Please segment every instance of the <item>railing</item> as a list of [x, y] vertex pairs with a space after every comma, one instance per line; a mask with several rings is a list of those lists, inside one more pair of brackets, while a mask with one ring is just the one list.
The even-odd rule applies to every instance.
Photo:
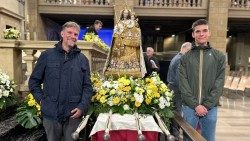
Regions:
[[104, 6], [107, 5], [111, 5], [113, 4], [113, 0], [39, 0], [39, 4], [49, 4], [64, 5], [100, 5]]
[[148, 7], [203, 7], [203, 1], [205, 0], [137, 0], [138, 2], [137, 1], [137, 6]]
[[[28, 92], [28, 80], [33, 70], [35, 63], [38, 58], [38, 57], [35, 52], [41, 52], [49, 48], [52, 48], [56, 42], [54, 41], [38, 41], [16, 40], [1, 40], [0, 43], [0, 54], [4, 55], [2, 56], [1, 56], [0, 60], [6, 60], [4, 61], [0, 61], [0, 68], [5, 70], [10, 76], [13, 79], [17, 82], [19, 87], [18, 89], [21, 93], [25, 93]], [[105, 63], [107, 56], [107, 51], [103, 50], [103, 49], [98, 47], [95, 43], [82, 41], [78, 41], [77, 45], [81, 50], [81, 51], [88, 59], [90, 63], [90, 66], [91, 72], [96, 72], [101, 73]], [[26, 70], [25, 72], [21, 71], [24, 69], [21, 64], [23, 59], [24, 63], [25, 61]], [[24, 52], [26, 55], [22, 57], [21, 52]]]
[[250, 0], [231, 0], [231, 4], [230, 7], [233, 8], [240, 8], [245, 9], [246, 8], [250, 8]]
[[193, 141], [206, 141], [206, 139], [199, 134], [194, 128], [185, 121], [184, 120], [179, 113], [175, 112], [174, 120], [180, 127], [187, 136]]

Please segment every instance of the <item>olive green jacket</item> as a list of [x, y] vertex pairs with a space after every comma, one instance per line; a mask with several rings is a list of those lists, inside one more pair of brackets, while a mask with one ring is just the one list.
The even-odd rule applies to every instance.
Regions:
[[[225, 75], [225, 57], [223, 53], [208, 46], [204, 47], [198, 47], [193, 44], [192, 49], [183, 56], [180, 61], [180, 65], [178, 71], [179, 88], [181, 92], [182, 100], [182, 104], [188, 106], [193, 109], [200, 104], [204, 106], [209, 110], [217, 105], [219, 101], [219, 97], [221, 96], [224, 83]], [[201, 61], [203, 63], [200, 63], [200, 59]], [[199, 83], [199, 81], [202, 82], [203, 83]]]

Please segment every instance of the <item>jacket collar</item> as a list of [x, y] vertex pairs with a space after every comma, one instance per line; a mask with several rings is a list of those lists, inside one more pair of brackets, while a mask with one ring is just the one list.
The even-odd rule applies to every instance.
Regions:
[[192, 50], [206, 50], [211, 49], [211, 47], [208, 41], [207, 46], [197, 46], [194, 41], [192, 44]]

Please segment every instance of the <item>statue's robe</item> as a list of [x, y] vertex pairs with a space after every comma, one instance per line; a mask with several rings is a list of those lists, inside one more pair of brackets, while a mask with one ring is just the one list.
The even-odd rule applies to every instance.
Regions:
[[137, 21], [133, 20], [129, 20], [125, 21], [120, 21], [115, 27], [114, 33], [113, 35], [111, 48], [105, 65], [104, 72], [105, 75], [111, 75], [115, 77], [118, 76], [122, 76], [126, 75], [127, 76], [142, 77], [144, 76], [146, 72], [144, 59], [141, 46], [141, 32], [139, 27]]

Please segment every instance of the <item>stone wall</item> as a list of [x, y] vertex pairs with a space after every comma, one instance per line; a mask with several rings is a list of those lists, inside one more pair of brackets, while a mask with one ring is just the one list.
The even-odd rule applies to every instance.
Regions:
[[23, 22], [24, 16], [23, 18], [24, 7], [23, 3], [21, 3], [16, 0], [3, 0], [5, 1], [1, 1], [0, 6], [0, 39], [4, 38], [3, 37], [3, 33], [2, 30], [6, 29], [6, 26], [9, 26], [14, 27], [19, 30], [23, 33]]
[[210, 42], [211, 45], [215, 48], [223, 52], [226, 52], [226, 39], [227, 33], [228, 15], [228, 10], [229, 4], [228, 0], [211, 0], [209, 1], [208, 10], [208, 16], [207, 18], [209, 22], [211, 35]]

